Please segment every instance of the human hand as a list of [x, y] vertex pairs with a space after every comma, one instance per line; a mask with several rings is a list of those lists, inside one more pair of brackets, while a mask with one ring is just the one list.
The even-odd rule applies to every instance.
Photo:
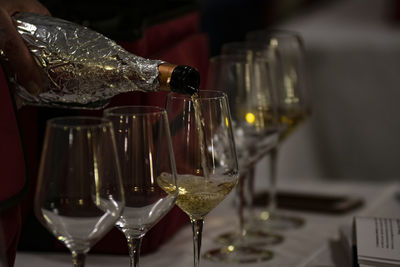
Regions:
[[11, 17], [19, 14], [20, 13], [29, 12], [50, 15], [49, 11], [41, 4], [36, 0], [0, 0], [0, 48], [7, 59], [5, 63], [7, 74], [10, 76], [15, 77], [16, 81], [31, 93], [36, 95], [41, 92], [42, 80], [39, 68], [32, 57], [24, 42], [14, 25]]

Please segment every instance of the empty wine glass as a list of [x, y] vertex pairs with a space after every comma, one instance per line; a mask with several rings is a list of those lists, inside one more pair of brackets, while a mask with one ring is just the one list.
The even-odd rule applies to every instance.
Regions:
[[[310, 113], [309, 104], [306, 98], [305, 88], [304, 61], [304, 46], [301, 36], [295, 32], [282, 30], [261, 30], [247, 33], [246, 40], [262, 42], [276, 50], [279, 55], [281, 71], [277, 77], [277, 88], [278, 112], [280, 125], [279, 138], [279, 144], [283, 142], [293, 131]], [[277, 146], [269, 153], [270, 161], [270, 175], [269, 202], [267, 211], [263, 211], [254, 225], [263, 228], [282, 230], [300, 227], [304, 224], [303, 218], [290, 215], [282, 211], [277, 210], [276, 192], [277, 166], [278, 154], [279, 146]]]
[[[125, 208], [116, 224], [117, 228], [123, 232], [126, 237], [129, 249], [131, 267], [139, 266], [140, 247], [142, 239], [145, 235], [173, 206], [177, 197], [175, 160], [172, 148], [167, 115], [166, 110], [158, 107], [134, 106], [112, 107], [105, 110], [104, 116], [112, 121], [114, 127], [118, 154], [121, 165], [121, 170], [123, 185], [125, 192]], [[158, 179], [168, 174], [171, 187], [168, 193], [159, 186]]]
[[[282, 236], [264, 231], [255, 231], [249, 228], [245, 223], [252, 214], [251, 206], [252, 196], [251, 187], [246, 185], [249, 172], [260, 157], [277, 144], [278, 136], [277, 119], [272, 88], [272, 78], [270, 74], [271, 65], [267, 58], [258, 53], [219, 55], [210, 59], [207, 80], [207, 88], [213, 88], [217, 90], [223, 90], [228, 96], [231, 109], [233, 127], [239, 164], [240, 176], [239, 186], [237, 186], [239, 227], [238, 231], [225, 233], [219, 236], [217, 240], [227, 245], [231, 250], [222, 252], [210, 251], [205, 254], [206, 257], [215, 261], [242, 262], [257, 262], [271, 259], [272, 253], [268, 250], [258, 248], [263, 245], [277, 244], [282, 241]], [[256, 50], [249, 50], [250, 53]]]
[[[193, 230], [194, 260], [194, 266], [199, 267], [203, 223], [205, 216], [221, 202], [231, 191], [238, 181], [238, 167], [232, 130], [230, 114], [227, 99], [225, 93], [214, 91], [200, 91], [197, 96], [182, 95], [174, 93], [169, 94], [167, 100], [167, 110], [170, 122], [171, 134], [176, 161], [177, 171], [178, 198], [176, 203], [190, 218]], [[170, 178], [167, 174], [159, 182], [167, 191], [172, 188]]]
[[72, 252], [73, 265], [79, 267], [84, 266], [85, 257], [90, 248], [111, 229], [123, 210], [124, 204], [124, 195], [115, 144], [114, 133], [111, 122], [103, 118], [87, 117], [63, 117], [52, 119], [47, 122], [34, 205], [35, 214], [41, 223]]

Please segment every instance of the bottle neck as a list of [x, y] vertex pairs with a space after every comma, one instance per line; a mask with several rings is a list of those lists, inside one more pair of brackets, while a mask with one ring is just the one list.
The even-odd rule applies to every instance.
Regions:
[[172, 91], [178, 93], [187, 94], [191, 95], [195, 93], [199, 90], [200, 79], [199, 72], [194, 68], [190, 66], [178, 65], [167, 63], [163, 63], [158, 66], [159, 74], [158, 78], [160, 85], [159, 91]]
[[160, 86], [159, 89], [161, 91], [171, 91], [170, 84], [172, 74], [174, 70], [174, 69], [177, 65], [172, 64], [168, 63], [163, 63], [158, 66], [159, 74], [158, 78]]

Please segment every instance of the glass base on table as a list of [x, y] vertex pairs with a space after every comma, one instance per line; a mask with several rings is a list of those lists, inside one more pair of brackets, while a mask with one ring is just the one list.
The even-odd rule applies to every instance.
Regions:
[[275, 212], [271, 213], [267, 211], [264, 211], [250, 221], [247, 222], [247, 227], [251, 229], [256, 229], [260, 231], [282, 231], [292, 229], [296, 229], [302, 227], [306, 221], [302, 218], [281, 212]]
[[226, 245], [237, 244], [239, 243], [248, 246], [256, 247], [274, 245], [281, 243], [284, 239], [282, 235], [277, 234], [269, 232], [262, 231], [257, 229], [253, 230], [247, 229], [244, 236], [242, 236], [237, 232], [230, 232], [219, 235], [216, 239], [217, 242]]
[[211, 250], [207, 251], [203, 256], [204, 258], [214, 262], [233, 263], [253, 263], [267, 261], [273, 259], [273, 252], [265, 249], [256, 248], [252, 247], [244, 246], [238, 246], [231, 245]]

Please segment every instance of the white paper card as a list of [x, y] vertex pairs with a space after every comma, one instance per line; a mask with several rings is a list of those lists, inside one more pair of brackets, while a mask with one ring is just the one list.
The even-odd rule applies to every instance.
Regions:
[[359, 262], [368, 263], [373, 262], [392, 265], [390, 264], [400, 265], [400, 219], [394, 218], [376, 218], [358, 217], [355, 219], [357, 254]]

